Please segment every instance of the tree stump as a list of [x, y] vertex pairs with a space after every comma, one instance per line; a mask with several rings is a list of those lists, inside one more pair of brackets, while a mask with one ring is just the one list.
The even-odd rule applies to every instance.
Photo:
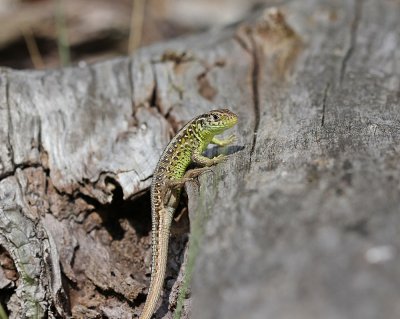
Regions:
[[171, 318], [173, 313], [184, 318], [398, 318], [400, 314], [399, 252], [400, 198], [400, 55], [400, 6], [397, 1], [323, 0], [288, 1], [276, 8], [264, 8], [245, 21], [230, 27], [143, 48], [132, 56], [92, 65], [49, 71], [20, 71], [0, 69], [0, 256], [0, 299], [10, 318], [131, 318], [139, 314], [146, 296], [149, 279], [151, 217], [149, 187], [153, 170], [164, 147], [175, 132], [194, 116], [215, 108], [227, 107], [238, 114], [239, 122], [234, 131], [238, 138], [235, 147], [222, 150], [231, 154], [229, 160], [186, 185], [190, 226], [189, 233], [184, 198], [178, 214], [183, 216], [173, 226], [165, 289], [155, 318]]

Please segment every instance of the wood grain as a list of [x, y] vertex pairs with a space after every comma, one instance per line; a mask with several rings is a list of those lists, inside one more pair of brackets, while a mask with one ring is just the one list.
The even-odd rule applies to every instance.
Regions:
[[192, 228], [196, 224], [194, 253], [189, 249], [183, 262], [188, 234], [177, 232], [171, 241], [165, 290], [156, 318], [170, 317], [178, 303], [179, 287], [185, 284], [186, 265], [194, 264], [192, 293], [184, 298], [183, 318], [398, 318], [400, 310], [397, 302], [400, 296], [399, 273], [400, 136], [399, 108], [400, 8], [398, 1], [324, 0], [285, 1], [279, 8], [261, 9], [245, 21], [226, 28], [140, 49], [135, 55], [88, 66], [38, 72], [0, 69], [0, 244], [11, 256], [19, 275], [16, 285], [0, 289], [11, 318], [37, 315], [41, 317], [129, 318], [140, 313], [149, 279], [150, 245], [150, 205], [148, 193], [152, 172], [163, 149], [171, 137], [187, 120], [210, 109], [227, 107], [239, 115], [239, 124], [234, 130], [238, 138], [236, 147], [225, 150], [233, 154], [229, 160], [199, 178], [199, 184], [188, 185], [189, 212]]

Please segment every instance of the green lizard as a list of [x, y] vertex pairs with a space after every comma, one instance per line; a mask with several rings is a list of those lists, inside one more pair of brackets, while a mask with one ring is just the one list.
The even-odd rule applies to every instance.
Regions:
[[[237, 116], [232, 112], [225, 109], [211, 111], [195, 118], [186, 124], [171, 141], [163, 152], [154, 172], [151, 187], [152, 225], [152, 265], [150, 287], [140, 319], [150, 319], [156, 308], [165, 277], [170, 227], [174, 213], [179, 202], [180, 190], [184, 183], [198, 175], [209, 167], [226, 159], [226, 155], [219, 155], [213, 158], [209, 158], [201, 155], [210, 143], [222, 146], [232, 143], [236, 138], [232, 135], [224, 141], [214, 137], [237, 123]], [[190, 170], [186, 172], [187, 167], [192, 162], [203, 167]]]

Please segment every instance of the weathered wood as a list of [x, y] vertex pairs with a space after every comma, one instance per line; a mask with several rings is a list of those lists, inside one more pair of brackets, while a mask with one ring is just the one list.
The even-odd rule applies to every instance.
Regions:
[[[296, 1], [285, 6], [287, 21], [303, 40], [304, 47], [293, 66], [293, 71], [283, 79], [274, 75], [277, 56], [269, 53], [275, 49], [268, 41], [251, 47], [253, 54], [260, 45], [265, 47], [264, 55], [257, 52], [253, 77], [256, 97], [245, 104], [250, 109], [252, 102], [256, 113], [253, 124], [242, 114], [238, 129], [239, 141], [247, 147], [230, 160], [230, 165], [221, 167], [220, 178], [216, 181], [208, 175], [199, 180], [207, 191], [195, 202], [189, 193], [191, 209], [205, 204], [210, 216], [206, 226], [194, 274], [193, 293], [193, 318], [398, 318], [400, 314], [399, 256], [400, 194], [400, 121], [400, 67], [400, 6], [398, 2], [384, 1]], [[251, 129], [255, 127], [258, 133], [252, 138]], [[249, 76], [250, 70], [241, 74]]]
[[[200, 186], [192, 183], [187, 186], [192, 246], [182, 264], [187, 235], [175, 227], [171, 247], [165, 294], [156, 318], [167, 317], [182, 304], [184, 318], [397, 318], [400, 312], [396, 302], [400, 296], [398, 257], [400, 242], [398, 238], [400, 193], [399, 55], [400, 5], [395, 1], [328, 1], [307, 0], [289, 2], [280, 8], [258, 13], [246, 22], [221, 30], [144, 48], [131, 57], [88, 66], [43, 72], [0, 70], [0, 243], [10, 255], [19, 274], [16, 291], [8, 282], [16, 280], [5, 272], [0, 290], [12, 319], [25, 316], [94, 318], [101, 315], [111, 318], [129, 318], [140, 311], [148, 283], [150, 208], [147, 188], [160, 153], [174, 131], [195, 115], [216, 107], [228, 107], [239, 114], [240, 122], [234, 130], [238, 137], [237, 146], [226, 150], [235, 154], [225, 163], [199, 178]], [[193, 274], [193, 293], [189, 299], [179, 293]]]

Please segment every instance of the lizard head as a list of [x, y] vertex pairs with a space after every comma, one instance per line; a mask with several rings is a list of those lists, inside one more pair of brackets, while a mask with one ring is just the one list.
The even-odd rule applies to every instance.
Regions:
[[231, 128], [236, 124], [238, 119], [236, 114], [227, 109], [219, 109], [217, 110], [213, 110], [200, 116], [198, 119], [198, 123], [202, 131], [210, 132], [213, 136], [221, 133], [227, 129]]

